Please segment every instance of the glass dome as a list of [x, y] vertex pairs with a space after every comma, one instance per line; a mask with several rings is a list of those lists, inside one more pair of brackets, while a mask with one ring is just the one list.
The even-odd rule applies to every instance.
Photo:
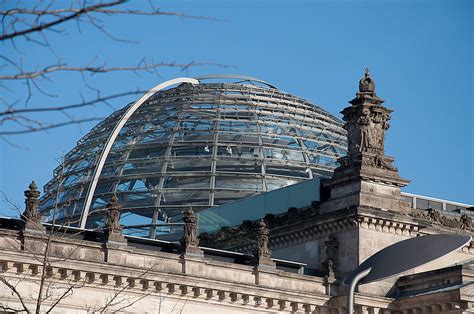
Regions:
[[54, 178], [45, 185], [40, 207], [46, 221], [56, 220], [74, 226], [95, 228], [103, 225], [105, 205], [115, 193], [122, 205], [121, 222], [129, 233], [139, 229], [139, 234], [154, 238], [158, 232], [156, 227], [165, 222], [178, 222], [184, 208], [191, 206], [197, 211], [287, 186], [316, 177], [330, 177], [339, 157], [346, 155], [346, 133], [341, 122], [327, 112], [303, 99], [278, 90], [273, 86], [260, 80], [246, 77], [215, 76], [188, 80], [195, 83], [183, 83], [155, 93], [131, 114], [133, 103], [113, 113], [87, 133], [66, 156], [64, 164], [54, 170]]

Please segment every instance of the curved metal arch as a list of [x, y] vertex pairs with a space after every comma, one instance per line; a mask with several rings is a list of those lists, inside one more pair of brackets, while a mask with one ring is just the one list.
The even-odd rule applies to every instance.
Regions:
[[195, 79], [201, 81], [201, 80], [212, 79], [226, 78], [229, 79], [237, 79], [247, 81], [252, 81], [264, 84], [271, 88], [278, 90], [279, 89], [275, 86], [267, 82], [260, 79], [248, 76], [241, 75], [225, 74], [217, 74], [213, 75], [209, 75], [196, 77]]
[[100, 175], [113, 144], [122, 128], [128, 120], [142, 104], [146, 102], [152, 95], [172, 85], [183, 83], [200, 84], [199, 80], [192, 78], [180, 77], [158, 84], [152, 88], [130, 107], [120, 119], [107, 140], [105, 144], [94, 172], [94, 174], [89, 186], [80, 222], [80, 228], [84, 229], [87, 221], [87, 218]]

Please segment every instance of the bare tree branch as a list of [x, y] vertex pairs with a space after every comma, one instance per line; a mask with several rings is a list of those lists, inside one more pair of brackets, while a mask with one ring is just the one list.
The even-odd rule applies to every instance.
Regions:
[[[87, 12], [93, 11], [93, 12], [107, 14], [107, 15], [118, 14], [142, 15], [147, 16], [154, 16], [158, 15], [171, 16], [196, 19], [202, 19], [214, 21], [224, 22], [228, 22], [228, 20], [205, 16], [190, 15], [188, 14], [176, 12], [163, 11], [156, 9], [152, 11], [132, 10], [104, 9], [92, 9]], [[25, 14], [41, 16], [45, 16], [50, 15], [58, 17], [61, 17], [63, 13], [78, 13], [82, 14], [86, 13], [85, 11], [81, 13], [82, 9], [69, 8], [70, 9], [44, 10], [40, 10], [24, 9], [16, 8], [10, 10], [4, 11], [0, 11], [0, 16], [4, 17], [13, 15], [18, 14]], [[119, 4], [129, 1], [127, 0], [123, 1], [119, 1]], [[115, 6], [118, 4], [114, 4], [110, 6]]]
[[93, 74], [101, 73], [105, 73], [117, 71], [148, 71], [163, 67], [177, 67], [185, 70], [195, 66], [217, 66], [227, 68], [231, 67], [235, 68], [235, 66], [208, 62], [193, 62], [195, 61], [185, 64], [181, 64], [173, 62], [168, 63], [148, 64], [131, 67], [112, 67], [108, 68], [103, 66], [91, 67], [93, 66], [77, 67], [73, 67], [65, 65], [58, 65], [45, 67], [44, 69], [37, 71], [23, 72], [13, 75], [0, 75], [0, 80], [7, 80], [30, 79], [54, 72], [62, 71], [85, 72], [89, 72]]
[[85, 123], [83, 122], [100, 121], [104, 119], [104, 117], [91, 117], [89, 118], [79, 119], [75, 119], [59, 123], [45, 124], [44, 126], [38, 127], [28, 127], [28, 128], [15, 131], [4, 131], [0, 132], [0, 136], [4, 136], [15, 135], [31, 133], [41, 131], [51, 130], [52, 129], [62, 127], [67, 125]]
[[[108, 32], [105, 18], [131, 16], [169, 16], [216, 21], [225, 21], [217, 18], [160, 10], [150, 1], [147, 9], [122, 6], [127, 3], [133, 3], [126, 0], [70, 0], [70, 2], [42, 2], [24, 5], [18, 1], [15, 7], [0, 11], [0, 22], [3, 30], [0, 36], [0, 42], [9, 43], [18, 53], [14, 56], [0, 55], [0, 88], [7, 92], [0, 99], [4, 106], [0, 111], [0, 139], [9, 142], [6, 138], [12, 135], [25, 134], [53, 129], [72, 124], [98, 120], [98, 118], [88, 116], [89, 112], [81, 118], [74, 118], [73, 114], [65, 111], [78, 109], [100, 103], [108, 106], [115, 110], [109, 102], [126, 96], [144, 93], [140, 90], [123, 92], [112, 95], [102, 96], [100, 83], [87, 81], [94, 75], [116, 72], [129, 72], [141, 77], [141, 74], [153, 74], [159, 77], [158, 68], [176, 68], [186, 71], [192, 67], [201, 66], [236, 67], [212, 62], [156, 62], [152, 59], [142, 58], [136, 66], [110, 66], [105, 62], [97, 62], [96, 58], [87, 64], [74, 64], [67, 62], [55, 52], [46, 35], [47, 31], [65, 35], [66, 26], [72, 21], [76, 22], [79, 33], [83, 24], [92, 27], [116, 41], [132, 42], [128, 39], [120, 39]], [[89, 98], [79, 103], [68, 105], [61, 104], [44, 106], [34, 102], [37, 93], [50, 98], [60, 97], [56, 92], [49, 91], [45, 83], [53, 83], [54, 75], [62, 73], [79, 73], [86, 89], [96, 94], [95, 98]], [[19, 40], [27, 44], [40, 45], [49, 49], [52, 56], [56, 58], [58, 62], [49, 62], [45, 65], [28, 66], [29, 60], [24, 60], [26, 54], [19, 50], [23, 47], [15, 43]], [[32, 117], [32, 113], [47, 113], [58, 112], [65, 116], [57, 121], [52, 122], [49, 116]], [[18, 89], [25, 89], [25, 92], [18, 92]], [[20, 98], [15, 100], [15, 94]]]
[[43, 107], [21, 108], [9, 108], [6, 110], [0, 112], [0, 116], [7, 116], [20, 114], [41, 112], [54, 111], [62, 111], [84, 107], [93, 105], [98, 103], [123, 97], [145, 93], [147, 91], [139, 90], [134, 91], [129, 91], [121, 93], [114, 94], [107, 96], [99, 97], [95, 99], [87, 101], [84, 101], [80, 103], [69, 105], [62, 105]]
[[2, 276], [0, 276], [0, 281], [8, 287], [18, 298], [25, 312], [30, 313], [30, 312], [25, 303], [24, 302], [22, 295], [19, 293], [15, 286], [14, 286], [10, 283]]
[[[58, 25], [77, 18], [84, 14], [106, 7], [116, 6], [127, 1], [125, 0], [120, 0], [116, 1], [96, 4], [94, 5], [86, 6], [71, 14], [66, 16], [61, 17], [51, 22], [47, 23], [40, 24], [24, 30], [8, 33], [0, 36], [0, 41], [2, 41], [20, 36], [23, 36], [35, 32], [44, 31], [42, 30], [50, 29], [54, 26]], [[3, 14], [3, 16], [11, 15], [6, 11], [7, 14]]]

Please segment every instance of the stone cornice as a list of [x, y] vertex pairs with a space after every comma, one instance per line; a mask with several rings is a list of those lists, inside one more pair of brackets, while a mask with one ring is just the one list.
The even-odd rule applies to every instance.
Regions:
[[[358, 227], [367, 229], [371, 229], [387, 233], [409, 236], [413, 236], [426, 225], [420, 225], [419, 221], [405, 215], [394, 212], [382, 211], [378, 209], [364, 208], [350, 208], [318, 215], [313, 215], [296, 223], [279, 226], [277, 226], [270, 232], [270, 245], [272, 250], [278, 249], [309, 241], [316, 238], [320, 238], [335, 233]], [[251, 252], [254, 248], [256, 244], [252, 241], [248, 241], [239, 246], [232, 248], [242, 252]]]
[[[294, 311], [322, 309], [330, 298], [326, 293], [325, 283], [323, 278], [287, 272], [276, 269], [268, 269], [250, 265], [243, 265], [194, 256], [147, 250], [121, 245], [107, 244], [103, 246], [91, 241], [52, 237], [51, 254], [46, 271], [48, 281], [62, 284], [78, 283], [93, 289], [103, 289], [110, 292], [111, 288], [126, 287], [127, 293], [141, 294], [164, 293], [171, 298], [193, 298], [193, 302], [218, 302], [228, 306], [235, 306], [258, 309], [264, 311]], [[44, 239], [41, 234], [31, 233], [23, 237], [14, 232], [0, 230], [0, 272], [3, 277], [13, 280], [17, 279], [37, 284], [41, 277], [42, 265], [37, 258], [38, 250], [34, 251], [27, 249], [33, 247], [44, 248]]]
[[434, 209], [422, 210], [413, 209], [410, 214], [414, 218], [420, 219], [432, 225], [436, 225], [445, 227], [456, 230], [462, 230], [464, 233], [467, 232], [473, 233], [474, 229], [474, 224], [471, 217], [466, 214], [459, 217], [455, 217], [450, 215], [446, 215], [439, 211]]
[[[90, 287], [107, 290], [123, 287], [127, 287], [127, 293], [135, 293], [143, 295], [164, 293], [169, 297], [191, 297], [197, 301], [207, 302], [212, 301], [224, 304], [273, 311], [277, 310], [284, 311], [294, 311], [301, 310], [310, 311], [321, 310], [330, 297], [323, 294], [306, 293], [284, 289], [279, 290], [270, 288], [225, 282], [190, 276], [176, 275], [154, 271], [125, 270], [117, 265], [89, 265], [79, 262], [66, 265], [54, 264], [46, 269], [46, 275], [50, 281], [67, 285], [73, 283]], [[5, 278], [18, 278], [22, 280], [39, 281], [41, 276], [42, 266], [36, 261], [20, 261], [15, 258], [4, 259], [7, 256], [1, 256], [0, 263], [0, 271]]]

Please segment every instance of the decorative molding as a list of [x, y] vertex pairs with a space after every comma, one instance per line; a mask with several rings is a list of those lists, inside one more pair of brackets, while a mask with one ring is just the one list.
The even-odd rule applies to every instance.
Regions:
[[[265, 293], [259, 294], [251, 294], [243, 288], [240, 290], [225, 290], [217, 288], [201, 287], [194, 284], [190, 283], [189, 278], [185, 278], [181, 281], [175, 281], [169, 278], [139, 278], [135, 276], [128, 276], [124, 274], [114, 274], [105, 272], [99, 272], [89, 271], [59, 267], [48, 267], [47, 276], [58, 281], [70, 282], [71, 278], [74, 282], [84, 281], [84, 285], [100, 287], [105, 287], [109, 286], [115, 288], [123, 285], [127, 285], [127, 291], [147, 293], [163, 293], [178, 297], [190, 296], [194, 299], [200, 300], [204, 302], [209, 301], [238, 305], [245, 307], [261, 307], [270, 310], [290, 310], [291, 307], [301, 309], [311, 309], [320, 311], [327, 308], [320, 304], [316, 304], [311, 301], [314, 297], [309, 296], [304, 296], [305, 302], [292, 298], [292, 294], [279, 293], [279, 297], [272, 297]], [[19, 262], [1, 260], [0, 263], [0, 270], [4, 276], [9, 276], [21, 275], [24, 281], [29, 276], [34, 280], [38, 280], [42, 265]], [[329, 300], [329, 296], [320, 295], [319, 299], [323, 304]]]
[[203, 252], [199, 248], [199, 240], [197, 236], [196, 226], [197, 224], [197, 219], [192, 208], [185, 209], [183, 218], [184, 224], [184, 234], [181, 243], [186, 254], [190, 254], [202, 256]]
[[257, 260], [257, 265], [263, 265], [275, 267], [275, 263], [271, 260], [271, 251], [269, 247], [269, 235], [270, 231], [267, 225], [263, 219], [259, 221], [258, 226], [256, 230], [257, 236], [257, 244], [256, 249], [254, 255]]
[[474, 225], [471, 217], [465, 214], [458, 218], [454, 217], [450, 217], [441, 213], [441, 212], [431, 208], [425, 211], [413, 210], [411, 214], [413, 217], [422, 219], [428, 221], [433, 224], [442, 226], [470, 231], [474, 231]]

